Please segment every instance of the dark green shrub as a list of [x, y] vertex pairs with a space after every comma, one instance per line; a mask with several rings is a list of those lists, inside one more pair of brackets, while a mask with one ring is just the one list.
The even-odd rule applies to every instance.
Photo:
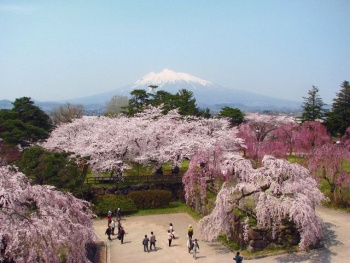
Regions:
[[136, 191], [130, 192], [127, 196], [134, 201], [135, 204], [138, 209], [144, 209], [163, 208], [169, 206], [169, 204], [172, 199], [172, 194], [170, 191], [164, 190], [146, 190], [144, 191]]
[[108, 212], [108, 211], [112, 211], [113, 213], [118, 209], [116, 208], [121, 208], [123, 215], [131, 214], [138, 211], [135, 204], [133, 200], [124, 196], [114, 195], [101, 195], [96, 197], [96, 198], [93, 202], [94, 205], [93, 210], [96, 215], [101, 216], [106, 216]]

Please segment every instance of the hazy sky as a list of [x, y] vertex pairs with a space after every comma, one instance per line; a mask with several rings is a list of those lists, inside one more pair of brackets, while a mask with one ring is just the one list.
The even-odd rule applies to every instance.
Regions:
[[141, 0], [81, 1], [75, 0], [45, 1], [0, 1], [0, 99], [13, 99], [24, 96], [39, 100], [59, 100], [86, 96], [117, 89], [132, 83], [151, 71], [158, 72], [165, 68], [190, 74], [226, 87], [242, 89], [285, 99], [301, 100], [314, 85], [318, 86], [323, 102], [331, 103], [342, 82], [350, 79], [350, 0], [344, 0], [264, 0], [215, 0]]

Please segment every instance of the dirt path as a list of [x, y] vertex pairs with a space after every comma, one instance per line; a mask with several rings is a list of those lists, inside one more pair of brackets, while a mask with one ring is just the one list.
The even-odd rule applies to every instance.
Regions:
[[[200, 249], [197, 255], [197, 262], [215, 263], [233, 262], [234, 253], [226, 249], [223, 245], [218, 242], [211, 243], [202, 241], [197, 229], [196, 222], [193, 218], [184, 213], [177, 213], [175, 214], [158, 215], [134, 217], [127, 217], [121, 221], [127, 233], [123, 244], [113, 236], [113, 241], [109, 242], [104, 234], [107, 224], [106, 220], [96, 220], [94, 223], [95, 230], [100, 239], [107, 242], [108, 256], [107, 263], [128, 263], [151, 262], [159, 263], [168, 262], [180, 263], [185, 262], [193, 262], [192, 254], [189, 254], [186, 246], [188, 225], [192, 224], [194, 228], [194, 238], [200, 239], [199, 243]], [[350, 214], [325, 208], [318, 208], [317, 212], [325, 222], [325, 231], [326, 237], [324, 241], [326, 247], [306, 253], [294, 253], [251, 260], [244, 260], [248, 262], [258, 262], [263, 263], [278, 262], [282, 263], [293, 262], [323, 263], [332, 262], [341, 263], [350, 262]], [[155, 234], [157, 239], [157, 252], [153, 251], [149, 253], [143, 252], [142, 239], [146, 233], [149, 237], [152, 230]], [[167, 230], [170, 222], [173, 224], [178, 237], [173, 241], [171, 248], [168, 246], [167, 235]]]

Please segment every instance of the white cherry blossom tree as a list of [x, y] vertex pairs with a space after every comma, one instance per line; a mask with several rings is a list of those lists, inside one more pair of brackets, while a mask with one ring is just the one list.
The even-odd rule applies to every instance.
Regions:
[[161, 164], [169, 161], [177, 164], [186, 158], [190, 158], [199, 149], [208, 149], [212, 147], [217, 143], [228, 149], [235, 149], [236, 145], [241, 144], [242, 140], [236, 138], [236, 129], [229, 129], [229, 124], [226, 120], [216, 119], [207, 119], [190, 116], [182, 116], [178, 114], [177, 110], [172, 110], [166, 115], [162, 114], [162, 107], [151, 107], [131, 118], [121, 116], [117, 118], [97, 117], [85, 117], [76, 120], [71, 123], [61, 125], [52, 132], [50, 138], [42, 146], [48, 149], [70, 151], [82, 156], [90, 158], [90, 163], [95, 170], [102, 171], [112, 171], [117, 168], [120, 164], [129, 161], [137, 161], [140, 163], [157, 162]]
[[[206, 241], [215, 240], [221, 232], [226, 233], [229, 237], [233, 226], [234, 209], [238, 209], [244, 213], [256, 219], [258, 225], [272, 230], [272, 233], [276, 227], [282, 224], [284, 220], [294, 223], [300, 234], [301, 240], [299, 244], [300, 248], [304, 249], [309, 245], [315, 244], [322, 235], [321, 219], [315, 214], [315, 208], [325, 198], [318, 188], [316, 182], [310, 175], [307, 169], [297, 164], [293, 164], [283, 159], [277, 159], [271, 156], [265, 156], [262, 162], [263, 166], [257, 169], [253, 169], [251, 162], [237, 155], [233, 155], [223, 162], [223, 167], [227, 172], [227, 174], [232, 174], [231, 180], [226, 180], [217, 196], [216, 205], [211, 214], [203, 218], [199, 223], [199, 227]], [[238, 183], [232, 183], [235, 179]]]

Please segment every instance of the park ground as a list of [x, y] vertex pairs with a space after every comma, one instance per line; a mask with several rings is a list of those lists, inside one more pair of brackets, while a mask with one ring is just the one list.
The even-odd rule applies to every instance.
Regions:
[[[182, 263], [191, 262], [216, 263], [233, 262], [234, 252], [229, 250], [219, 242], [205, 242], [200, 235], [197, 226], [197, 221], [185, 213], [168, 214], [143, 216], [135, 216], [123, 217], [122, 224], [127, 234], [126, 234], [123, 245], [116, 236], [112, 236], [113, 241], [108, 241], [107, 236], [104, 235], [107, 225], [107, 219], [94, 221], [94, 227], [98, 238], [106, 243], [107, 252], [106, 259], [106, 263], [132, 263], [149, 262], [160, 263], [167, 262]], [[261, 258], [243, 260], [249, 262], [268, 263], [272, 262], [285, 263], [291, 262], [320, 263], [327, 263], [329, 262], [342, 263], [350, 262], [350, 214], [345, 212], [328, 209], [328, 208], [321, 207], [317, 209], [317, 214], [324, 220], [324, 230], [325, 236], [323, 240], [324, 247], [307, 252], [300, 252], [277, 255]], [[190, 223], [194, 228], [194, 238], [199, 239], [199, 244], [200, 248], [196, 260], [189, 254], [186, 246], [187, 238], [187, 229]], [[143, 251], [142, 241], [146, 233], [149, 237], [152, 230], [156, 236], [157, 242], [156, 241], [157, 250], [149, 253]], [[173, 223], [177, 238], [172, 241], [172, 246], [168, 247], [167, 232], [170, 223]]]

